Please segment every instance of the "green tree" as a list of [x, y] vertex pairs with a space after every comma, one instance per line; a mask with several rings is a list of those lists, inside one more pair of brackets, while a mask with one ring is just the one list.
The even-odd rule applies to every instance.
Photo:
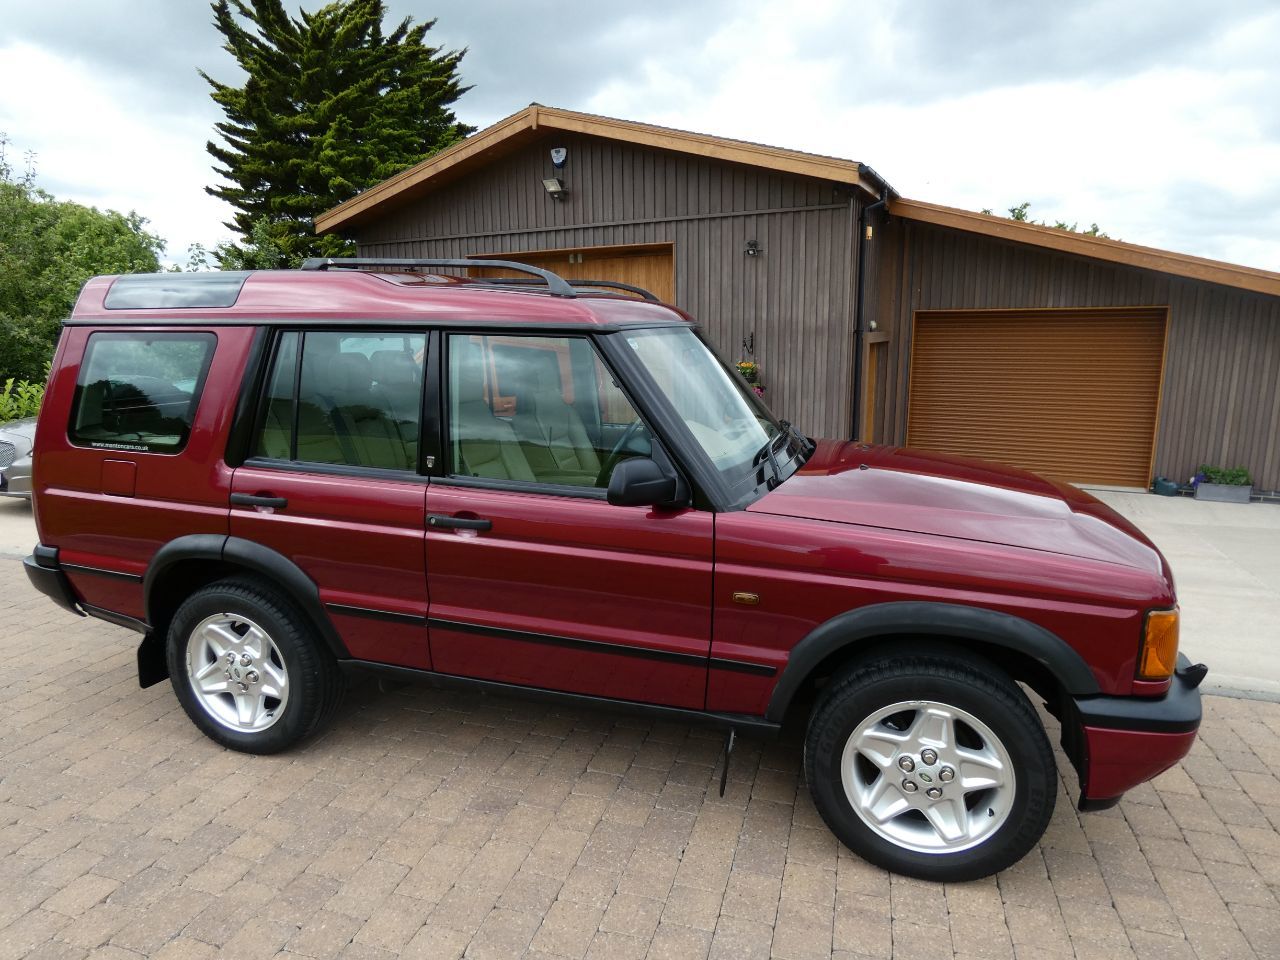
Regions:
[[286, 14], [282, 0], [214, 0], [214, 23], [225, 39], [224, 45], [248, 75], [241, 86], [226, 85], [201, 72], [227, 119], [215, 126], [224, 142], [206, 145], [225, 184], [205, 189], [238, 210], [227, 226], [247, 240], [246, 248], [224, 247], [217, 254], [224, 267], [248, 264], [296, 265], [303, 257], [343, 255], [350, 249], [339, 237], [314, 235], [313, 217], [465, 137], [474, 129], [458, 122], [450, 107], [469, 88], [461, 87], [456, 70], [465, 51], [445, 52], [424, 42], [434, 20], [415, 25], [409, 17], [384, 34], [385, 4], [380, 0], [340, 0], [294, 18]]
[[[1109, 235], [1102, 231], [1096, 222], [1085, 229], [1080, 229], [1078, 223], [1069, 224], [1064, 221], [1059, 220], [1049, 224], [1042, 220], [1038, 221], [1032, 221], [1029, 216], [1030, 201], [1026, 201], [1015, 206], [1008, 208], [1008, 215], [1010, 219], [1020, 222], [1027, 222], [1056, 229], [1079, 233], [1083, 235], [1109, 239]], [[984, 208], [981, 212], [987, 215], [992, 215], [991, 208]]]
[[30, 155], [25, 173], [16, 173], [7, 159], [8, 140], [0, 134], [0, 384], [9, 378], [42, 380], [58, 336], [61, 321], [69, 315], [82, 284], [93, 275], [157, 271], [165, 242], [145, 229], [147, 221], [136, 213], [122, 214], [58, 200], [37, 187]]

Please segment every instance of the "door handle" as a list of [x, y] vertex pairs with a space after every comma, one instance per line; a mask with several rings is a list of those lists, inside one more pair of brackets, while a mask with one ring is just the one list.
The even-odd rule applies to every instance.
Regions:
[[288, 500], [283, 497], [260, 495], [254, 495], [242, 493], [230, 493], [230, 504], [238, 506], [246, 506], [280, 508], [287, 508]]
[[476, 519], [434, 514], [428, 514], [427, 519], [427, 525], [434, 528], [468, 529], [480, 531], [489, 531], [492, 527], [492, 522], [486, 519], [474, 518]]

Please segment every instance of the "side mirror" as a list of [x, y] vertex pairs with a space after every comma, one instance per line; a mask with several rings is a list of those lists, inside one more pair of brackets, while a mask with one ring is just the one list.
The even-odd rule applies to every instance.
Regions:
[[635, 457], [622, 460], [616, 464], [612, 473], [607, 491], [607, 499], [610, 504], [618, 506], [651, 506], [669, 504], [677, 500], [679, 488], [677, 477], [667, 471], [653, 459], [645, 457]]

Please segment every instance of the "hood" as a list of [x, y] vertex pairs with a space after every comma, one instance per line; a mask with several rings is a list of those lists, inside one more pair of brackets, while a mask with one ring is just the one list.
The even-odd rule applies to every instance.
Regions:
[[808, 462], [785, 482], [746, 509], [753, 512], [851, 524], [984, 542], [1126, 565], [1160, 574], [1164, 572], [1163, 557], [1139, 530], [1100, 501], [1074, 487], [1013, 467], [906, 448], [876, 446], [853, 442], [822, 440]]

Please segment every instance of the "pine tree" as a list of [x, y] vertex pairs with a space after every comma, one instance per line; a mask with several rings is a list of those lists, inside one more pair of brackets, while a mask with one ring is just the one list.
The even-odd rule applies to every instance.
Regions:
[[[382, 0], [340, 0], [294, 18], [286, 14], [282, 0], [214, 0], [214, 24], [247, 76], [241, 87], [220, 83], [202, 71], [227, 119], [215, 126], [225, 144], [209, 142], [206, 148], [219, 164], [214, 168], [227, 184], [205, 188], [238, 210], [227, 226], [257, 246], [266, 242], [288, 264], [309, 256], [349, 253], [340, 237], [314, 235], [312, 218], [461, 139], [475, 129], [459, 123], [450, 107], [468, 88], [461, 86], [456, 70], [466, 50], [445, 52], [424, 42], [435, 20], [415, 25], [408, 16], [389, 33], [382, 32], [386, 9]], [[232, 248], [222, 251], [224, 261], [247, 255]]]

